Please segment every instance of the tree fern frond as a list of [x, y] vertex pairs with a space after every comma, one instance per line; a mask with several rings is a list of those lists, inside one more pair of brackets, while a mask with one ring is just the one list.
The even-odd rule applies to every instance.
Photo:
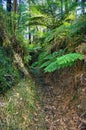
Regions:
[[52, 72], [58, 69], [62, 68], [73, 65], [76, 60], [82, 60], [83, 58], [83, 56], [81, 54], [77, 53], [71, 53], [64, 55], [57, 58], [56, 57], [56, 61], [52, 62], [46, 67], [45, 67], [44, 71], [47, 72]]
[[38, 60], [38, 64], [40, 68], [43, 68], [47, 66], [51, 63], [55, 61], [57, 57], [63, 55], [64, 53], [64, 51], [63, 50], [59, 50], [59, 51], [51, 53], [46, 52], [42, 52], [39, 56]]
[[46, 72], [52, 72], [56, 70], [58, 65], [57, 62], [58, 61], [55, 61], [53, 62], [47, 66], [44, 70]]
[[44, 68], [48, 66], [51, 62], [52, 61], [47, 61], [43, 63], [40, 67], [40, 68]]

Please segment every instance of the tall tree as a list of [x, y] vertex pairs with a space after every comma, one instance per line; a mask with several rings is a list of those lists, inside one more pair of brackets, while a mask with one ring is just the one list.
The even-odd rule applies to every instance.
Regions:
[[85, 0], [81, 0], [82, 6], [82, 14], [85, 14]]
[[7, 13], [8, 11], [7, 16], [7, 20], [6, 18], [7, 22], [7, 26], [9, 31], [12, 31], [12, 20], [11, 15], [12, 5], [11, 1], [12, 2], [11, 0], [6, 0], [7, 4], [6, 2]]
[[63, 19], [63, 0], [61, 0], [61, 16]]
[[0, 0], [0, 6], [2, 6], [2, 0]]
[[14, 13], [14, 33], [16, 30], [16, 19], [17, 7], [17, 0], [14, 0], [14, 4], [13, 2], [14, 6], [14, 9], [13, 7]]
[[[29, 44], [31, 44], [31, 31], [30, 33], [31, 29], [30, 25], [28, 26], [29, 32], [28, 36], [29, 40]], [[34, 1], [34, 0], [33, 1], [29, 0], [28, 3], [29, 1], [29, 17], [31, 17], [30, 10], [30, 4], [35, 2]]]
[[17, 0], [14, 0], [14, 13], [18, 12], [17, 11]]
[[7, 11], [10, 12], [11, 12], [12, 7], [11, 4], [11, 0], [7, 0]]
[[65, 10], [67, 13], [68, 9], [68, 0], [65, 0]]

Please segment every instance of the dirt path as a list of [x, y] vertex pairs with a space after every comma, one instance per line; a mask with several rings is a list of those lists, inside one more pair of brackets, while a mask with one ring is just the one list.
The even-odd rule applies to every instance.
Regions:
[[[44, 80], [43, 77], [38, 77], [38, 81], [36, 81], [39, 85], [36, 86], [40, 86], [36, 89], [39, 90], [39, 96], [41, 100], [41, 108], [38, 104], [38, 111], [37, 116], [40, 114], [42, 115], [41, 122], [42, 120], [42, 124], [38, 118], [36, 124], [37, 126], [37, 130], [86, 130], [86, 120], [84, 120], [85, 122], [83, 123], [82, 117], [81, 119], [80, 117], [81, 115], [79, 113], [79, 107], [82, 107], [81, 104], [78, 103], [80, 102], [78, 99], [78, 94], [75, 90], [74, 92], [74, 88], [69, 87], [68, 89], [66, 86], [65, 90], [62, 86], [61, 88], [57, 86], [51, 85]], [[83, 95], [84, 94], [82, 99], [83, 99], [86, 93], [86, 88], [84, 88], [79, 91], [83, 91]], [[84, 113], [85, 114], [86, 116], [86, 113]], [[39, 117], [35, 117], [37, 118]], [[83, 115], [83, 112], [82, 113]]]

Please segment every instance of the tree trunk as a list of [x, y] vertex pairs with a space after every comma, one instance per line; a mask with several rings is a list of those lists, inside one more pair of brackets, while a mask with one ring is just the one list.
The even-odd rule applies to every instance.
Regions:
[[19, 22], [21, 22], [20, 18], [21, 20], [21, 13], [22, 15], [20, 7], [22, 2], [23, 1], [19, 0], [18, 7], [18, 11], [17, 9], [18, 15], [18, 28], [19, 30], [19, 26], [21, 23]]
[[10, 12], [11, 12], [11, 7], [12, 9], [11, 4], [11, 0], [7, 0], [7, 11]]
[[61, 18], [63, 18], [63, 0], [61, 0]]
[[[30, 26], [28, 27], [29, 31], [28, 37], [29, 39], [29, 44], [31, 44], [31, 34], [30, 30], [31, 30]], [[31, 0], [29, 0], [29, 17], [31, 17], [30, 10], [30, 8]]]
[[14, 10], [13, 8], [14, 12], [14, 33], [16, 30], [16, 19], [17, 7], [17, 0], [14, 0]]
[[9, 18], [5, 19], [7, 20], [7, 26], [10, 32], [12, 31], [12, 24], [11, 11], [12, 9], [11, 0], [7, 0], [7, 4], [6, 9], [7, 7], [7, 13], [8, 11], [7, 16]]
[[17, 11], [17, 0], [14, 0], [14, 13], [18, 12]]
[[85, 14], [85, 7], [84, 3], [85, 5], [85, 0], [80, 1], [82, 2], [82, 14]]
[[2, 8], [2, 0], [0, 0], [0, 5]]
[[29, 44], [31, 44], [31, 34], [30, 30], [31, 30], [29, 25], [28, 29], [29, 27]]
[[65, 12], [68, 12], [68, 0], [65, 0]]

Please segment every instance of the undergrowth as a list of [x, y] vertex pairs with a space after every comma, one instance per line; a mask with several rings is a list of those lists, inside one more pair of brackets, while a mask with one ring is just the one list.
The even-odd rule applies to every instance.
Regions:
[[6, 93], [4, 97], [3, 96], [1, 102], [0, 117], [1, 121], [0, 124], [0, 128], [3, 130], [12, 130], [16, 129], [14, 130], [20, 129], [24, 130], [28, 129], [29, 130], [30, 126], [33, 126], [34, 125], [33, 122], [34, 115], [36, 111], [36, 108], [37, 110], [35, 103], [36, 105], [36, 100], [39, 100], [39, 97], [37, 96], [36, 89], [34, 85], [34, 84], [31, 79], [26, 79], [28, 80], [21, 80], [20, 83]]
[[36, 62], [31, 66], [35, 67], [38, 66], [39, 68], [44, 70], [44, 72], [52, 72], [56, 70], [61, 69], [66, 67], [71, 66], [78, 60], [82, 60], [83, 58], [82, 54], [78, 53], [72, 53], [64, 54], [66, 53], [62, 50], [60, 50], [60, 51], [52, 53], [53, 54], [48, 54], [43, 52], [43, 54], [42, 52], [38, 59], [38, 62]]
[[[12, 57], [11, 56], [7, 56], [6, 49], [5, 51], [4, 47], [0, 47], [0, 93], [4, 93], [6, 91], [10, 88], [12, 88], [13, 84], [14, 84], [18, 81], [19, 77], [17, 69], [13, 66], [12, 61]], [[12, 56], [11, 52], [10, 53]]]
[[38, 67], [45, 72], [52, 72], [59, 69], [71, 66], [78, 60], [82, 60], [83, 58], [82, 54], [79, 53], [81, 52], [76, 53], [76, 48], [82, 43], [84, 34], [85, 34], [86, 22], [86, 16], [84, 15], [81, 16], [76, 18], [73, 21], [69, 22], [65, 20], [64, 22], [63, 20], [63, 24], [58, 27], [55, 28], [45, 33], [44, 34], [44, 41], [42, 41], [44, 46], [42, 48], [41, 53], [39, 52], [38, 60], [34, 63], [33, 62], [32, 67]]

